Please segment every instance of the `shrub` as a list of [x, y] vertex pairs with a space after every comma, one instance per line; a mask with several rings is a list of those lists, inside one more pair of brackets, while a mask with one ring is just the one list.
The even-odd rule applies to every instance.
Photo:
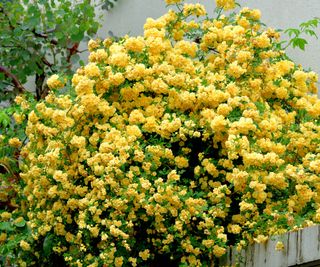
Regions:
[[[181, 4], [179, 0], [166, 0], [170, 4], [175, 3], [180, 11], [171, 11], [156, 20], [148, 19], [144, 27], [144, 36], [89, 42], [89, 64], [78, 69], [71, 82], [76, 94], [62, 96], [57, 93], [64, 82], [57, 75], [49, 79], [48, 84], [52, 91], [28, 116], [27, 134], [30, 142], [21, 151], [26, 160], [21, 176], [25, 184], [23, 191], [27, 201], [27, 213], [33, 240], [19, 245], [23, 248], [41, 247], [45, 243], [48, 253], [63, 258], [66, 264], [72, 266], [156, 266], [166, 264], [173, 266], [208, 266], [225, 254], [227, 246], [234, 245], [240, 249], [251, 242], [265, 242], [269, 236], [309, 225], [320, 220], [319, 193], [320, 156], [318, 152], [320, 103], [315, 94], [317, 75], [313, 72], [306, 72], [289, 59], [279, 47], [279, 34], [275, 31], [261, 27], [259, 11], [246, 8], [231, 16], [223, 16], [219, 11], [233, 7], [233, 1], [218, 1], [218, 18], [196, 19], [207, 15], [201, 4]], [[36, 257], [44, 256], [34, 249]]]

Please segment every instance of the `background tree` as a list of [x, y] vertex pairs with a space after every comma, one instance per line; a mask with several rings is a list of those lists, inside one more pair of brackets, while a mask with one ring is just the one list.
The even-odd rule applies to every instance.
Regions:
[[7, 1], [0, 1], [0, 21], [1, 25], [0, 32], [0, 100], [12, 100], [14, 96], [27, 90], [23, 85], [27, 82], [28, 77], [35, 76], [34, 86], [37, 100], [46, 95], [47, 89], [45, 84], [46, 78], [54, 73], [71, 74], [72, 66], [80, 61], [79, 54], [84, 51], [79, 51], [79, 45], [81, 41], [87, 41], [95, 35], [100, 25], [99, 23], [100, 19], [97, 15], [97, 7], [104, 9], [109, 9], [113, 7], [115, 1], [89, 0], [74, 1], [66, 0], [55, 1], [39, 0], [35, 1], [31, 0], [15, 1], [17, 0]]

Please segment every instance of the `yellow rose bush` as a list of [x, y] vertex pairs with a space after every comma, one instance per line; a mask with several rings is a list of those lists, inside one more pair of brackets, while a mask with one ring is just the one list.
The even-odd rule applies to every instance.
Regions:
[[[245, 8], [233, 16], [220, 15], [214, 19], [207, 18], [205, 8], [199, 4], [187, 4], [169, 0], [167, 4], [176, 4], [180, 11], [170, 11], [158, 19], [146, 19], [143, 36], [90, 41], [88, 45], [90, 52], [88, 65], [78, 69], [71, 82], [76, 95], [62, 95], [58, 93], [61, 84], [56, 76], [50, 80], [51, 93], [29, 114], [26, 132], [29, 140], [22, 153], [25, 159], [24, 171], [21, 176], [25, 184], [23, 191], [27, 202], [26, 211], [33, 242], [20, 242], [23, 252], [50, 243], [53, 254], [62, 259], [67, 266], [157, 266], [164, 263], [173, 266], [209, 266], [226, 253], [226, 248], [231, 245], [241, 248], [252, 242], [265, 242], [269, 236], [320, 222], [320, 156], [319, 151], [320, 129], [320, 103], [316, 95], [317, 75], [313, 72], [306, 72], [289, 59], [279, 47], [279, 35], [275, 30], [261, 27], [259, 11]], [[234, 1], [217, 1], [220, 9], [233, 8]], [[41, 254], [35, 251], [35, 257], [41, 262]]]

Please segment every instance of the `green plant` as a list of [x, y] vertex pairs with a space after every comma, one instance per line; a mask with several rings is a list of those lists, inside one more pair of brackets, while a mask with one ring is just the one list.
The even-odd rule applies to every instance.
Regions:
[[[12, 190], [6, 191], [7, 186], [12, 189], [11, 183], [18, 180], [19, 166], [19, 147], [8, 147], [8, 141], [13, 138], [19, 138], [21, 147], [26, 138], [25, 131], [27, 115], [31, 110], [32, 96], [23, 85], [31, 75], [35, 77], [35, 99], [39, 101], [47, 94], [48, 89], [45, 83], [48, 76], [57, 72], [63, 75], [71, 75], [73, 65], [79, 61], [78, 48], [80, 41], [93, 35], [97, 30], [99, 24], [96, 18], [94, 6], [90, 5], [90, 1], [82, 1], [75, 3], [71, 1], [13, 1], [0, 1], [0, 21], [1, 25], [0, 32], [0, 99], [3, 106], [3, 101], [8, 101], [0, 111], [0, 133], [1, 137], [0, 152], [0, 158], [2, 166], [1, 179], [1, 204], [9, 205], [14, 195]], [[25, 101], [25, 113], [15, 117], [16, 121], [12, 117], [21, 112], [21, 107], [12, 101], [19, 95], [25, 95], [24, 98], [28, 99], [28, 105]]]
[[[27, 266], [24, 261], [27, 261], [32, 264], [34, 263], [33, 259], [34, 255], [27, 252], [27, 242], [32, 242], [32, 238], [30, 226], [29, 228], [24, 218], [26, 214], [22, 214], [21, 211], [16, 211], [11, 213], [4, 211], [0, 214], [1, 218], [0, 227], [0, 262], [1, 266], [15, 266], [15, 264], [19, 264], [19, 266]], [[25, 253], [20, 253], [22, 249]], [[23, 250], [20, 245], [20, 243], [23, 247]], [[19, 257], [19, 260], [15, 259]]]
[[[31, 250], [46, 258], [44, 251], [36, 249], [50, 243], [51, 256], [62, 258], [65, 264], [72, 266], [154, 266], [170, 264], [176, 266], [209, 266], [225, 253], [229, 244], [241, 248], [252, 242], [265, 242], [270, 236], [313, 224], [320, 221], [319, 151], [320, 121], [320, 102], [315, 95], [317, 76], [314, 72], [305, 72], [285, 55], [279, 44], [279, 33], [262, 25], [260, 11], [243, 8], [237, 14], [223, 15], [221, 11], [235, 7], [233, 0], [218, 0], [216, 17], [210, 18], [201, 4], [184, 4], [179, 0], [165, 0], [169, 4], [176, 4], [176, 11], [171, 10], [158, 19], [147, 19], [143, 36], [89, 41], [90, 63], [78, 69], [70, 84], [56, 74], [47, 80], [51, 92], [29, 115], [26, 131], [29, 141], [22, 151], [25, 159], [21, 176], [25, 184], [21, 191], [27, 200], [28, 220], [32, 233]], [[59, 89], [72, 92], [71, 85], [75, 93], [60, 96]]]
[[[227, 16], [221, 13], [236, 6], [234, 0], [217, 0], [216, 16], [210, 19], [201, 4], [182, 4], [180, 0], [165, 0], [169, 4], [176, 4], [177, 11], [171, 10], [157, 20], [147, 19], [144, 36], [93, 40], [88, 43], [90, 63], [80, 67], [70, 81], [62, 75], [53, 75], [46, 81], [50, 91], [45, 100], [32, 106], [23, 98], [17, 99], [22, 108], [15, 117], [28, 113], [26, 132], [29, 141], [20, 153], [24, 160], [20, 163], [21, 185], [18, 192], [22, 204], [15, 212], [26, 220], [26, 234], [23, 241], [10, 243], [13, 247], [1, 246], [2, 260], [26, 266], [47, 264], [66, 266], [157, 266], [161, 265], [188, 266], [210, 266], [224, 255], [229, 244], [241, 248], [252, 242], [265, 242], [270, 236], [313, 224], [320, 221], [319, 153], [318, 149], [320, 132], [320, 102], [315, 95], [317, 76], [314, 72], [306, 72], [289, 60], [281, 48], [279, 34], [274, 30], [265, 28], [260, 21], [260, 11], [247, 8]], [[23, 233], [12, 227], [18, 218], [2, 211], [1, 216], [7, 224], [0, 225], [0, 241], [8, 240], [1, 228], [10, 226], [15, 237]], [[10, 139], [13, 148], [21, 145], [20, 141]]]
[[294, 48], [298, 47], [299, 49], [304, 50], [305, 50], [305, 46], [309, 43], [308, 42], [304, 37], [305, 36], [309, 36], [314, 37], [318, 40], [318, 37], [315, 31], [315, 29], [317, 29], [320, 22], [320, 18], [316, 17], [314, 18], [309, 20], [305, 22], [302, 22], [299, 26], [299, 28], [289, 28], [283, 31], [284, 33], [288, 34], [289, 38], [288, 42], [284, 41], [283, 44], [287, 44], [282, 48], [285, 49], [291, 46]]

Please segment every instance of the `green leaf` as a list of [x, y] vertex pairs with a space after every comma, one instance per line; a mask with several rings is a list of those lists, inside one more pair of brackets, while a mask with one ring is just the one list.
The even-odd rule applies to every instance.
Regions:
[[78, 62], [80, 58], [81, 57], [77, 54], [75, 54], [71, 56], [71, 60], [70, 58], [72, 64], [74, 64], [78, 63]]
[[9, 231], [7, 232], [11, 231], [14, 231], [14, 228], [13, 228], [11, 223], [9, 222], [0, 222], [0, 230], [5, 231]]
[[288, 33], [289, 37], [291, 37], [294, 33], [295, 36], [299, 36], [301, 32], [299, 29], [291, 28], [288, 29], [283, 32]]
[[313, 18], [315, 19], [312, 19], [306, 22], [304, 22], [300, 24], [300, 28], [304, 29], [307, 28], [317, 28], [317, 27], [319, 23], [319, 19], [317, 18]]
[[34, 5], [29, 5], [28, 8], [28, 12], [29, 14], [33, 14], [37, 12], [38, 10], [36, 6]]
[[80, 31], [76, 32], [78, 33], [72, 33], [71, 36], [71, 40], [74, 42], [79, 42], [83, 39], [84, 35], [84, 33]]
[[227, 118], [232, 122], [237, 121], [241, 118], [242, 114], [242, 113], [239, 107], [237, 107], [231, 111], [228, 115]]
[[52, 253], [52, 249], [54, 245], [54, 239], [53, 235], [50, 234], [46, 236], [43, 243], [43, 247], [44, 255], [47, 256], [48, 256]]
[[266, 108], [264, 104], [265, 103], [259, 102], [255, 102], [255, 104], [258, 110], [260, 115], [264, 115], [263, 114]]
[[31, 17], [28, 21], [28, 26], [29, 24], [31, 28], [33, 27], [37, 27], [35, 26], [39, 25], [40, 21], [39, 17], [33, 16], [35, 17]]
[[23, 220], [19, 222], [15, 222], [14, 225], [18, 227], [24, 227], [26, 224], [26, 222], [23, 218]]
[[0, 124], [1, 124], [5, 127], [6, 127], [10, 124], [11, 120], [9, 116], [4, 112], [0, 112]]
[[302, 38], [295, 38], [291, 40], [293, 41], [292, 42], [293, 48], [298, 47], [302, 50], [305, 50], [305, 45], [309, 43], [304, 39]]
[[64, 36], [65, 35], [61, 32], [56, 32], [56, 34], [55, 34], [58, 39], [62, 39]]
[[315, 31], [308, 29], [307, 30], [306, 28], [305, 33], [311, 36], [315, 36], [318, 40], [318, 37], [316, 33], [315, 32]]

